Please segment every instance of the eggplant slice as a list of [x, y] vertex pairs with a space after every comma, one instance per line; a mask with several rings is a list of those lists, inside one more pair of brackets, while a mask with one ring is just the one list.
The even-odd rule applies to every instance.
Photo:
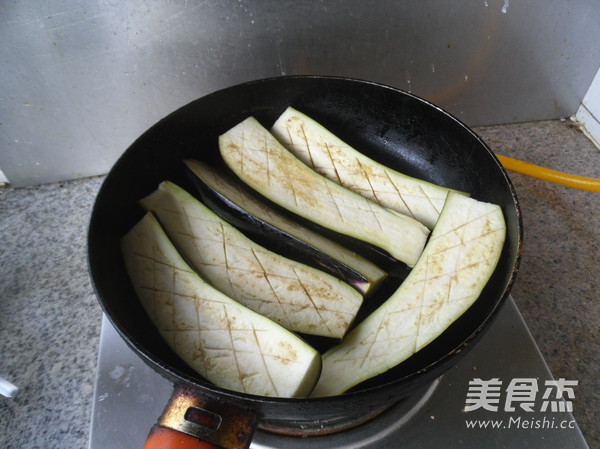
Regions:
[[429, 229], [433, 229], [442, 210], [448, 193], [450, 189], [403, 174], [373, 160], [347, 144], [313, 119], [289, 106], [271, 128], [271, 132], [285, 148], [321, 175], [381, 205], [411, 217], [426, 225]]
[[366, 296], [370, 295], [388, 275], [385, 271], [369, 260], [346, 247], [303, 225], [261, 200], [235, 178], [224, 173], [201, 161], [188, 159], [184, 161], [191, 174], [192, 179], [203, 202], [224, 219], [262, 245], [285, 256], [322, 270], [345, 281]]
[[223, 294], [205, 282], [184, 260], [168, 238], [152, 213], [147, 213], [120, 241], [126, 268], [134, 288], [145, 310], [163, 338], [179, 357], [202, 376], [217, 386], [245, 393], [275, 397], [288, 397], [305, 396], [310, 393], [319, 375], [321, 364], [320, 354], [295, 335], [274, 322], [254, 312]]
[[496, 205], [479, 201], [456, 193], [449, 193], [445, 206], [421, 258], [406, 279], [391, 297], [352, 330], [339, 345], [332, 348], [323, 355], [323, 371], [312, 396], [329, 396], [339, 394], [356, 385], [397, 365], [425, 347], [440, 335], [476, 301], [493, 273], [501, 255], [506, 233], [506, 226], [501, 208]]

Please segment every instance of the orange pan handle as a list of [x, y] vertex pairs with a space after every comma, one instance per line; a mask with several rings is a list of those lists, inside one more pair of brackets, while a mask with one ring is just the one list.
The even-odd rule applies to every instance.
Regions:
[[166, 449], [170, 448], [189, 449], [221, 449], [220, 447], [204, 441], [190, 435], [185, 434], [175, 430], [156, 425], [152, 429], [143, 448], [144, 449]]
[[184, 387], [176, 386], [169, 401], [157, 423], [150, 431], [143, 449], [245, 449], [249, 447], [258, 423], [259, 417], [255, 411], [243, 408], [236, 404], [232, 404], [226, 401], [207, 398], [197, 391]]

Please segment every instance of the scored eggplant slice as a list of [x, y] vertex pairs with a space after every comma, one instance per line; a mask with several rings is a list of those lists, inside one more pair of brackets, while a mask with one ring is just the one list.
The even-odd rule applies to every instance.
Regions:
[[310, 393], [319, 375], [321, 364], [320, 355], [300, 338], [267, 318], [250, 310], [220, 292], [208, 284], [189, 267], [168, 238], [152, 213], [148, 213], [122, 238], [121, 246], [127, 271], [137, 294], [145, 310], [163, 338], [182, 360], [206, 379], [218, 386], [240, 392], [264, 396], [291, 397], [305, 396]]
[[315, 396], [327, 396], [339, 394], [367, 379], [384, 372], [397, 365], [433, 341], [476, 301], [494, 271], [502, 252], [506, 231], [505, 221], [500, 207], [451, 192], [429, 241], [418, 263], [397, 290], [376, 310], [349, 332], [340, 344], [328, 350], [323, 356], [323, 367], [320, 379], [311, 395]]
[[427, 228], [418, 221], [385, 208], [376, 203], [341, 186], [320, 175], [303, 163], [283, 147], [272, 134], [253, 117], [249, 117], [219, 137], [219, 147], [222, 157], [230, 168], [245, 182], [252, 188], [275, 203], [307, 219], [332, 230], [370, 243], [387, 251], [394, 257], [410, 266], [416, 263], [425, 245], [429, 232]]
[[238, 180], [219, 171], [204, 162], [189, 159], [184, 161], [192, 175], [202, 201], [223, 218], [242, 231], [249, 234], [253, 239], [266, 246], [261, 240], [268, 241], [268, 248], [291, 258], [315, 267], [341, 279], [353, 286], [366, 296], [374, 291], [387, 276], [386, 272], [366, 258], [330, 239], [302, 225], [264, 202], [244, 188]]
[[254, 242], [216, 214], [190, 194], [172, 182], [166, 181], [160, 184], [158, 189], [139, 202], [143, 207], [155, 213], [167, 233], [181, 253], [204, 278], [219, 290], [251, 309], [270, 318], [290, 330], [308, 334], [336, 338], [341, 338], [353, 322], [363, 300], [362, 295], [348, 284], [319, 270], [289, 259], [270, 251]]
[[426, 225], [429, 229], [433, 229], [445, 202], [447, 194], [451, 189], [408, 176], [383, 165], [366, 156], [349, 145], [313, 119], [289, 106], [271, 128], [271, 133], [292, 153], [308, 166], [329, 179], [384, 206], [414, 218]]

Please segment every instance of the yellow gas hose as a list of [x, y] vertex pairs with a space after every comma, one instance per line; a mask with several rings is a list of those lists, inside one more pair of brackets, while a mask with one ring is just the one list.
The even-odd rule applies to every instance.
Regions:
[[509, 170], [515, 171], [520, 173], [552, 182], [579, 189], [600, 192], [600, 179], [580, 176], [567, 173], [551, 169], [498, 154], [496, 155], [505, 168]]

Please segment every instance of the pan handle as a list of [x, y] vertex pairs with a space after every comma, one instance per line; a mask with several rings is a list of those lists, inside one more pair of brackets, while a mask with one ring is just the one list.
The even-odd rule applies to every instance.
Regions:
[[171, 397], [157, 423], [151, 430], [143, 449], [245, 449], [249, 447], [258, 423], [259, 416], [255, 411], [239, 407], [224, 400], [218, 400], [206, 398], [198, 391], [182, 386], [175, 386]]
[[152, 429], [143, 448], [144, 449], [165, 449], [169, 448], [192, 449], [220, 449], [219, 447], [196, 438], [190, 435], [185, 434], [175, 430], [156, 425]]

